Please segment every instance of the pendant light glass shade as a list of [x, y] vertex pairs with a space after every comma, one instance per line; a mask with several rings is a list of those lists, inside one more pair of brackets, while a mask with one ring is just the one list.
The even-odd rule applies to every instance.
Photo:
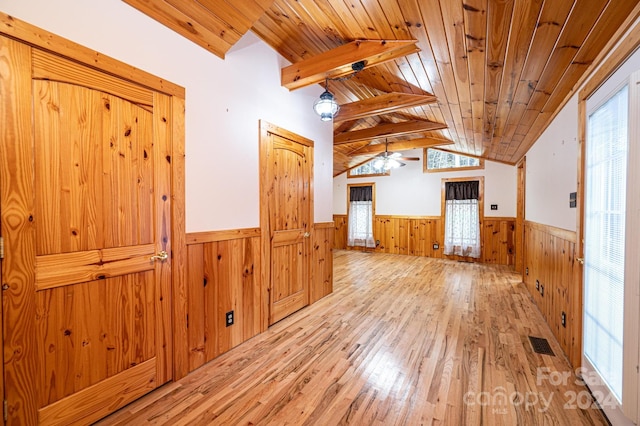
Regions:
[[315, 102], [313, 107], [315, 112], [319, 115], [322, 121], [331, 121], [339, 111], [339, 106], [336, 102], [333, 95], [326, 89], [320, 96], [320, 98]]

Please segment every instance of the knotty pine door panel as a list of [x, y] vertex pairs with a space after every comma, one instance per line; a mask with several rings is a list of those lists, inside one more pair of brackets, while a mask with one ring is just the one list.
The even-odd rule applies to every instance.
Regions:
[[261, 123], [261, 163], [262, 195], [261, 222], [263, 237], [268, 239], [264, 247], [266, 254], [264, 261], [265, 277], [268, 282], [269, 304], [268, 324], [272, 324], [309, 304], [310, 286], [311, 236], [313, 224], [312, 174], [313, 166], [313, 142], [278, 127]]
[[150, 257], [161, 251], [171, 252], [170, 207], [171, 98], [120, 79], [8, 39], [0, 38], [0, 58], [4, 64], [2, 90], [4, 136], [0, 141], [2, 176], [2, 225], [10, 260], [3, 267], [3, 281], [10, 286], [3, 294], [3, 317], [6, 395], [10, 424], [60, 424], [91, 423], [171, 379], [171, 258], [156, 262]]
[[35, 132], [36, 200], [37, 254], [41, 255], [146, 244], [153, 242], [153, 174], [154, 170], [152, 113], [134, 104], [118, 97], [70, 84], [36, 80], [33, 85], [37, 101], [34, 108]]

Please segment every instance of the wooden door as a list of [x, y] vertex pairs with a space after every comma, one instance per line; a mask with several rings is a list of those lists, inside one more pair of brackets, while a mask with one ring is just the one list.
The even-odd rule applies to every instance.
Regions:
[[3, 293], [5, 379], [9, 424], [60, 424], [91, 423], [171, 379], [170, 258], [151, 258], [160, 252], [170, 252], [170, 138], [171, 98], [6, 38], [0, 38], [0, 57], [2, 61], [2, 124], [4, 131], [0, 140], [2, 225], [7, 255], [3, 268], [2, 282], [9, 286]]
[[268, 281], [267, 289], [269, 302], [268, 323], [272, 324], [309, 304], [311, 236], [313, 220], [312, 181], [313, 159], [313, 142], [280, 128], [261, 122], [261, 177], [262, 183], [261, 206], [261, 221], [265, 252], [265, 276]]

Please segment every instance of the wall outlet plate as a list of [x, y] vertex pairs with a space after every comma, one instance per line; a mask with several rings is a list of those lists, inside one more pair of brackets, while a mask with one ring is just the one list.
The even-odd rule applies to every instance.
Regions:
[[436, 250], [440, 249], [439, 248], [439, 244], [435, 243], [433, 245], [433, 249]]
[[566, 313], [563, 311], [561, 314], [561, 325], [566, 328]]
[[528, 277], [529, 273], [529, 269], [527, 266], [525, 269], [525, 275], [527, 275]]
[[498, 210], [498, 205], [496, 204], [491, 204], [490, 206], [491, 210]]
[[226, 327], [228, 327], [234, 324], [234, 310], [230, 311], [225, 314], [226, 322]]

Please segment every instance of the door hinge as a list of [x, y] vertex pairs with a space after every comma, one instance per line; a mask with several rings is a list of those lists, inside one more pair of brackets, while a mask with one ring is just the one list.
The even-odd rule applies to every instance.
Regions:
[[4, 421], [7, 422], [8, 420], [8, 402], [7, 400], [3, 400], [3, 413]]
[[4, 241], [3, 237], [0, 236], [0, 259], [4, 259]]

